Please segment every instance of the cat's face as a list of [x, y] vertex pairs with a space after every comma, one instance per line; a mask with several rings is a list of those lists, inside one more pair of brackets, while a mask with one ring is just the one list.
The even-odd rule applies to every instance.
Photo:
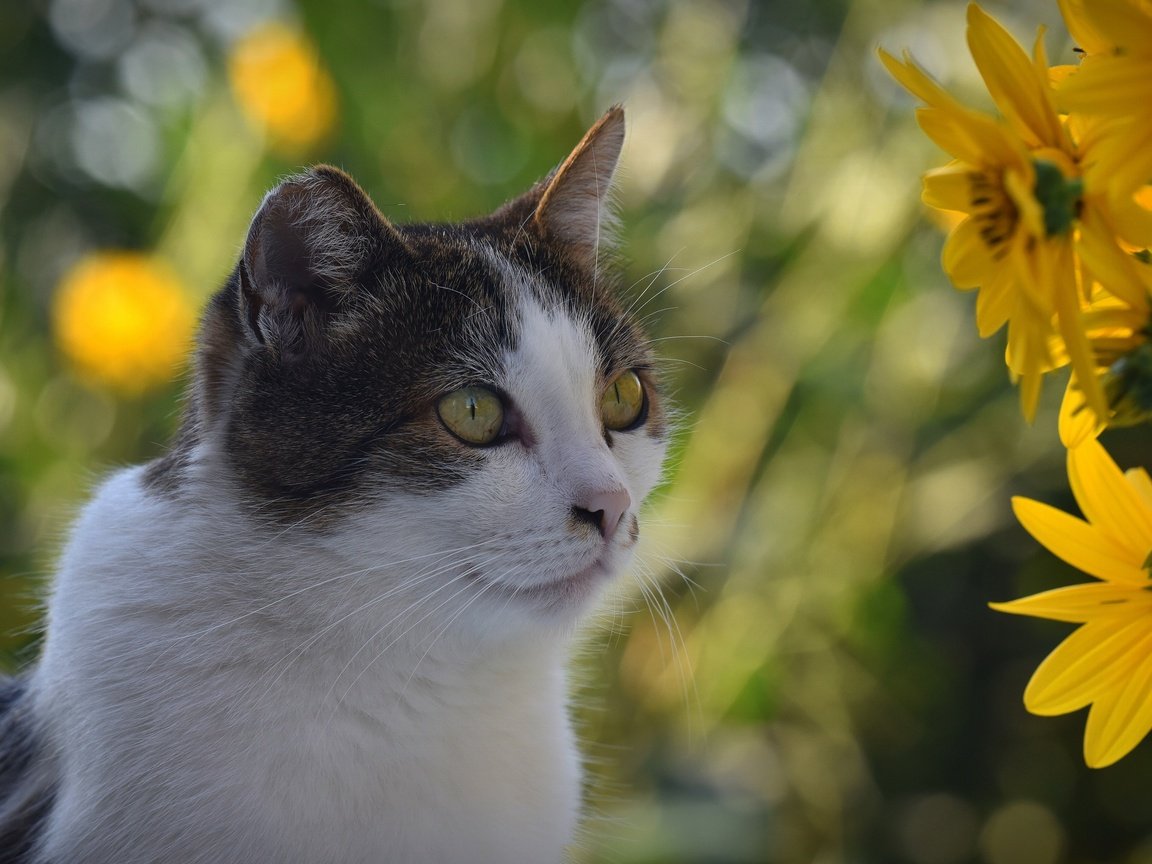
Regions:
[[422, 604], [438, 620], [473, 609], [535, 621], [571, 620], [629, 558], [639, 535], [638, 509], [659, 478], [666, 437], [665, 411], [646, 338], [625, 310], [599, 264], [600, 222], [623, 135], [623, 115], [616, 109], [603, 118], [553, 176], [488, 218], [455, 225], [396, 226], [385, 221], [351, 179], [324, 167], [286, 181], [267, 197], [251, 228], [243, 258], [231, 282], [215, 297], [202, 330], [196, 397], [200, 439], [213, 442], [235, 490], [276, 530], [305, 534], [362, 567], [378, 569], [385, 589]]

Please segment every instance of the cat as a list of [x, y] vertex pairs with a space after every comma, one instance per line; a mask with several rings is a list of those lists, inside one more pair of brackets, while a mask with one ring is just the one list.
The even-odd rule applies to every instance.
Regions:
[[581, 767], [566, 704], [566, 654], [576, 626], [633, 553], [639, 535], [638, 508], [660, 478], [670, 423], [648, 340], [619, 298], [605, 252], [610, 190], [626, 129], [621, 107], [605, 113], [557, 170], [489, 216], [456, 224], [390, 224], [348, 175], [325, 165], [288, 178], [263, 198], [235, 269], [203, 313], [182, 426], [165, 456], [104, 480], [73, 526], [51, 589], [42, 655], [31, 671], [0, 689], [0, 859], [21, 864], [346, 864], [546, 864], [563, 860], [579, 823]]

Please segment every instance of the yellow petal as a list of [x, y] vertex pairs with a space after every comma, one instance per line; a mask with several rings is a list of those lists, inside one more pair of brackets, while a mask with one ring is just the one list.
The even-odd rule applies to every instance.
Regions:
[[1093, 527], [1111, 540], [1126, 560], [1142, 567], [1152, 548], [1152, 515], [1142, 499], [1098, 441], [1087, 441], [1078, 448], [1068, 451], [1067, 462], [1070, 485], [1081, 510]]
[[1079, 446], [1086, 441], [1098, 437], [1105, 427], [1093, 411], [1088, 408], [1082, 392], [1077, 385], [1074, 373], [1069, 380], [1059, 412], [1058, 426], [1061, 443], [1068, 450]]
[[1081, 626], [1068, 637], [1040, 664], [1026, 687], [1024, 698], [1026, 708], [1032, 713], [1047, 716], [1062, 714], [1084, 707], [1109, 689], [1124, 672], [1124, 658], [1147, 638], [1151, 625], [1146, 615], [1136, 615], [1130, 617], [1092, 621]]
[[1050, 96], [1046, 77], [1038, 77], [1036, 69], [1022, 48], [1002, 26], [975, 4], [968, 5], [968, 43], [973, 57], [994, 101], [1006, 117], [1015, 122], [1018, 132], [1030, 145], [1058, 147], [1063, 143], [1063, 133]]
[[972, 205], [972, 184], [973, 174], [979, 178], [980, 174], [964, 163], [954, 162], [946, 166], [929, 171], [923, 177], [922, 201], [926, 204], [937, 209], [970, 212]]
[[1089, 713], [1084, 742], [1085, 761], [1092, 768], [1102, 768], [1114, 763], [1133, 749], [1152, 729], [1152, 634], [1132, 649], [1130, 657], [1120, 661], [1125, 673], [1095, 701]]
[[[1082, 153], [1081, 163], [1085, 188], [1089, 193], [1085, 200], [1086, 206], [1096, 207], [1103, 206], [1110, 212], [1119, 204], [1131, 205], [1152, 175], [1152, 151], [1146, 145], [1152, 134], [1152, 115], [1140, 115], [1124, 112], [1115, 117], [1076, 114], [1077, 124], [1083, 128], [1078, 134]], [[1152, 61], [1146, 72], [1152, 82]], [[1152, 88], [1143, 100], [1152, 102]], [[1144, 202], [1145, 209], [1152, 210], [1152, 206]]]
[[1095, 27], [1086, 13], [1086, 6], [1099, 0], [1058, 0], [1063, 19], [1078, 48], [1089, 54], [1105, 53], [1111, 50], [1112, 46], [1106, 39]]
[[[1128, 243], [1138, 248], [1152, 247], [1152, 207], [1142, 199], [1152, 198], [1149, 194], [1150, 187], [1145, 186], [1133, 195], [1121, 194], [1109, 201], [1109, 209], [1112, 223], [1118, 236]], [[1150, 124], [1145, 140], [1152, 136], [1152, 124]]]
[[1005, 164], [1015, 164], [1021, 160], [1020, 150], [1015, 147], [1005, 131], [990, 118], [971, 112], [958, 113], [933, 107], [919, 109], [916, 113], [918, 123], [927, 136], [956, 159], [983, 169]]
[[[1051, 87], [1056, 88], [1062, 86], [1067, 79], [1077, 71], [1078, 67], [1074, 65], [1067, 64], [1053, 66], [1048, 69], [1048, 80]], [[1056, 97], [1059, 93], [1057, 90]]]
[[946, 240], [942, 252], [942, 267], [957, 288], [968, 289], [976, 287], [986, 280], [996, 266], [989, 248], [981, 236], [981, 228], [974, 218], [968, 218], [953, 230]]
[[1031, 261], [1022, 261], [1026, 253], [1017, 252], [1010, 257], [1015, 269], [1013, 291], [1014, 299], [1008, 334], [1008, 363], [1011, 369], [1019, 375], [1034, 373], [1041, 374], [1055, 367], [1055, 361], [1051, 351], [1052, 317], [1050, 298], [1045, 296], [1037, 297], [1033, 295], [1052, 289], [1050, 283], [1041, 282], [1036, 278]]
[[916, 65], [907, 51], [904, 52], [903, 60], [899, 60], [882, 48], [878, 48], [877, 53], [880, 60], [890, 74], [910, 93], [918, 98], [929, 106], [950, 108], [958, 111], [965, 110], [946, 90]]
[[1124, 53], [1144, 53], [1152, 49], [1152, 17], [1149, 13], [1146, 5], [1128, 0], [1093, 0], [1085, 4], [1085, 11], [1093, 26], [1111, 45], [1128, 50]]
[[1147, 77], [1151, 64], [1146, 58], [1134, 59], [1099, 56], [1085, 59], [1077, 74], [1070, 76], [1062, 83], [1060, 93], [1061, 104], [1074, 111], [1081, 111], [1087, 114], [1124, 114], [1135, 104], [1142, 104], [1147, 101], [1150, 85]]
[[1152, 480], [1145, 469], [1141, 468], [1131, 468], [1124, 472], [1125, 478], [1134, 489], [1144, 502], [1147, 508], [1152, 511]]
[[1076, 585], [1060, 588], [1012, 601], [1001, 603], [989, 603], [990, 607], [998, 611], [1073, 623], [1083, 623], [1103, 618], [1127, 617], [1132, 614], [1149, 615], [1152, 611], [1152, 593], [1129, 585], [1106, 582]]
[[982, 284], [977, 298], [976, 317], [979, 335], [983, 338], [987, 338], [999, 330], [1008, 320], [1014, 305], [1013, 281], [1011, 273], [1002, 270], [993, 273], [989, 279]]
[[1085, 573], [1106, 581], [1142, 587], [1148, 584], [1148, 573], [1141, 568], [1144, 560], [1117, 546], [1109, 537], [1095, 526], [1051, 506], [1031, 499], [1014, 497], [1012, 501], [1013, 510], [1019, 522], [1034, 538], [1056, 556]]
[[1042, 385], [1043, 375], [1035, 370], [1031, 370], [1020, 374], [1018, 384], [1021, 412], [1027, 422], [1032, 423], [1035, 419]]
[[1115, 234], [1093, 208], [1085, 208], [1081, 215], [1079, 240], [1076, 245], [1076, 251], [1094, 278], [1107, 287], [1109, 291], [1134, 308], [1141, 309], [1148, 307], [1147, 293], [1136, 270], [1140, 265], [1134, 258], [1122, 250], [1116, 243]]
[[1056, 313], [1059, 328], [1074, 371], [1077, 376], [1086, 403], [1100, 421], [1106, 422], [1109, 415], [1107, 404], [1100, 381], [1096, 373], [1095, 358], [1083, 327], [1073, 259], [1070, 242], [1055, 243], [1056, 258], [1051, 277], [1054, 284]]

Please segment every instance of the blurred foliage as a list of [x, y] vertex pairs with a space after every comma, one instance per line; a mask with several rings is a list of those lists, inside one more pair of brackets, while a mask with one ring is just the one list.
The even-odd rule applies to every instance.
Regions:
[[[580, 863], [863, 862], [894, 864], [1152, 862], [1152, 744], [1102, 772], [1082, 767], [1079, 716], [1047, 721], [1027, 716], [1019, 698], [1031, 670], [1068, 627], [995, 616], [984, 604], [1077, 580], [1078, 576], [1027, 538], [1007, 511], [1014, 492], [1071, 509], [1055, 427], [1057, 392], [1045, 392], [1034, 428], [1020, 420], [999, 359], [1003, 342], [980, 343], [971, 324], [973, 298], [950, 290], [938, 266], [940, 237], [919, 218], [917, 173], [940, 158], [914, 129], [909, 103], [874, 61], [874, 45], [907, 46], [936, 75], [970, 92], [976, 80], [962, 41], [962, 2], [682, 0], [379, 0], [359, 3], [316, 0], [21, 0], [0, 5], [0, 600], [0, 647], [10, 669], [33, 658], [37, 599], [70, 516], [100, 471], [157, 456], [176, 423], [179, 383], [129, 394], [69, 347], [62, 296], [80, 268], [108, 253], [145, 255], [198, 305], [228, 272], [263, 191], [301, 163], [326, 160], [349, 170], [395, 221], [455, 219], [491, 209], [548, 171], [608, 103], [626, 102], [630, 127], [620, 188], [628, 283], [666, 358], [668, 379], [685, 414], [666, 488], [652, 508], [639, 580], [666, 600], [647, 603], [638, 587], [592, 627], [582, 656], [580, 726], [590, 758], [590, 821]], [[1054, 3], [1034, 1], [988, 7], [1022, 38], [1047, 23], [1052, 58], [1072, 58]], [[1108, 448], [1123, 466], [1147, 458], [1147, 432], [1107, 433]]]

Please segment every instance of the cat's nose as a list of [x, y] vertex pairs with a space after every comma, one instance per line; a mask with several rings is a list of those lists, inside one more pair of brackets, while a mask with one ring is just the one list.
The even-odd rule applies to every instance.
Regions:
[[623, 487], [609, 490], [600, 490], [584, 496], [583, 501], [572, 509], [577, 519], [595, 525], [601, 536], [607, 541], [611, 541], [631, 503], [629, 493]]

